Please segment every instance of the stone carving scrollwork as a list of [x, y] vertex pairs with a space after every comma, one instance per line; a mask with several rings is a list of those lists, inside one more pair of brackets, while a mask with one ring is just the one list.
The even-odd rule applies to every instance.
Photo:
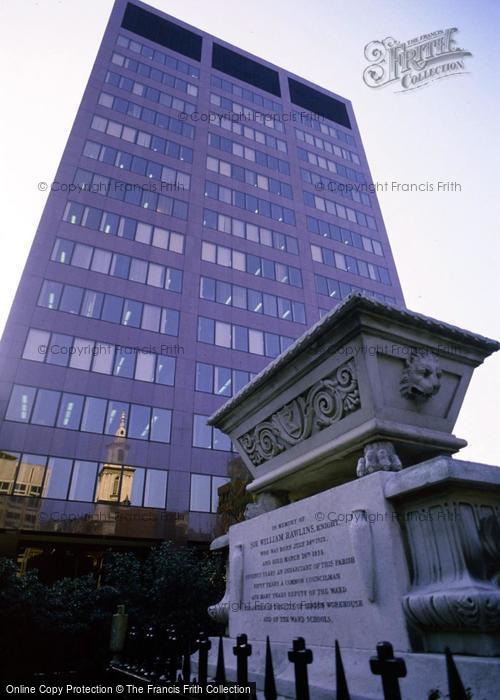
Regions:
[[353, 363], [349, 362], [341, 366], [330, 376], [319, 381], [306, 391], [274, 413], [250, 431], [239, 438], [239, 443], [253, 464], [257, 466], [269, 460], [308, 438], [314, 433], [332, 425], [360, 407], [360, 401], [356, 371]]

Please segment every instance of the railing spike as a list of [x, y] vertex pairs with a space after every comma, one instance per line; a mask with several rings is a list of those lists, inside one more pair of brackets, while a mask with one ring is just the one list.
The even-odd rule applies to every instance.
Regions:
[[306, 643], [304, 637], [298, 637], [292, 641], [292, 650], [288, 652], [288, 660], [294, 664], [296, 694], [296, 698], [302, 700], [310, 700], [309, 689], [309, 684], [307, 667], [313, 660], [313, 654], [311, 650], [306, 648]]
[[447, 646], [445, 649], [446, 665], [448, 684], [449, 700], [468, 700], [468, 695], [465, 689], [452, 655], [450, 650]]
[[224, 658], [223, 640], [222, 635], [219, 639], [219, 643], [215, 681], [219, 683], [226, 683], [226, 678]]
[[338, 642], [339, 641], [335, 640], [335, 656], [336, 678], [336, 700], [351, 700], [350, 694], [348, 688], [345, 673], [341, 654]]
[[264, 696], [265, 700], [277, 700], [278, 697], [276, 688], [273, 664], [272, 655], [269, 637], [267, 635], [266, 640], [265, 674], [264, 687]]

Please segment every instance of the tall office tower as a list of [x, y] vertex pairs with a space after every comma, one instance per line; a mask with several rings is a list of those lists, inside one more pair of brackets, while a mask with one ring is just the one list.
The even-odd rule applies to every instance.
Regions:
[[117, 0], [107, 27], [23, 273], [1, 345], [0, 513], [4, 550], [17, 550], [24, 567], [32, 560], [43, 566], [50, 550], [64, 569], [68, 549], [83, 571], [105, 545], [139, 546], [166, 538], [206, 543], [212, 535], [219, 488], [226, 481], [233, 454], [228, 438], [206, 425], [205, 418], [352, 290], [362, 289], [379, 299], [404, 302], [377, 199], [366, 186], [371, 177], [350, 102], [146, 5]]

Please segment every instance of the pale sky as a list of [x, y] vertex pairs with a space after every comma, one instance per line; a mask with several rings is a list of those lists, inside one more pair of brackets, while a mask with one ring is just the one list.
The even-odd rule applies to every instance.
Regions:
[[[452, 181], [460, 184], [461, 192], [379, 192], [379, 199], [408, 308], [493, 338], [500, 338], [500, 262], [498, 181], [500, 105], [498, 77], [500, 62], [498, 31], [500, 24], [500, 3], [484, 1], [385, 0], [381, 2], [333, 0], [209, 0], [151, 0], [153, 6], [352, 100], [374, 181], [384, 182], [429, 183]], [[0, 300], [0, 328], [4, 325], [47, 195], [37, 190], [37, 182], [53, 180], [112, 7], [110, 0], [0, 0], [1, 32], [0, 52], [3, 78], [1, 176], [3, 234], [0, 239], [3, 291]], [[467, 74], [437, 81], [411, 93], [396, 93], [391, 85], [374, 91], [363, 84], [362, 73], [367, 64], [363, 53], [366, 43], [389, 36], [403, 41], [447, 27], [458, 27], [457, 43], [474, 55], [466, 60]], [[500, 465], [498, 404], [500, 400], [500, 352], [475, 372], [454, 433], [470, 443], [457, 457]]]

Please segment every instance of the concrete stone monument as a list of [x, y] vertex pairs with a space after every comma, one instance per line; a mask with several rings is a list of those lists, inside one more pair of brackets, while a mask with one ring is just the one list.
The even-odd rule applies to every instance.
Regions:
[[227, 588], [224, 598], [210, 613], [228, 626], [227, 661], [236, 636], [245, 631], [255, 651], [250, 660], [250, 677], [262, 688], [266, 635], [273, 646], [279, 696], [293, 698], [293, 671], [286, 657], [293, 637], [304, 637], [315, 658], [309, 669], [313, 700], [330, 697], [334, 681], [333, 649], [336, 638], [342, 650], [350, 690], [355, 698], [382, 698], [379, 679], [369, 673], [369, 660], [378, 642], [388, 639], [409, 670], [401, 685], [405, 700], [422, 700], [435, 691], [446, 693], [445, 646], [452, 650], [464, 683], [473, 690], [475, 700], [491, 700], [500, 686], [500, 670], [494, 657], [500, 653], [500, 468], [456, 460], [451, 456], [467, 443], [451, 434], [474, 369], [500, 347], [496, 342], [427, 317], [355, 294], [315, 325], [210, 418], [209, 422], [229, 435], [254, 479], [247, 488], [256, 498], [247, 508], [246, 521], [233, 526], [214, 547], [229, 545]]

